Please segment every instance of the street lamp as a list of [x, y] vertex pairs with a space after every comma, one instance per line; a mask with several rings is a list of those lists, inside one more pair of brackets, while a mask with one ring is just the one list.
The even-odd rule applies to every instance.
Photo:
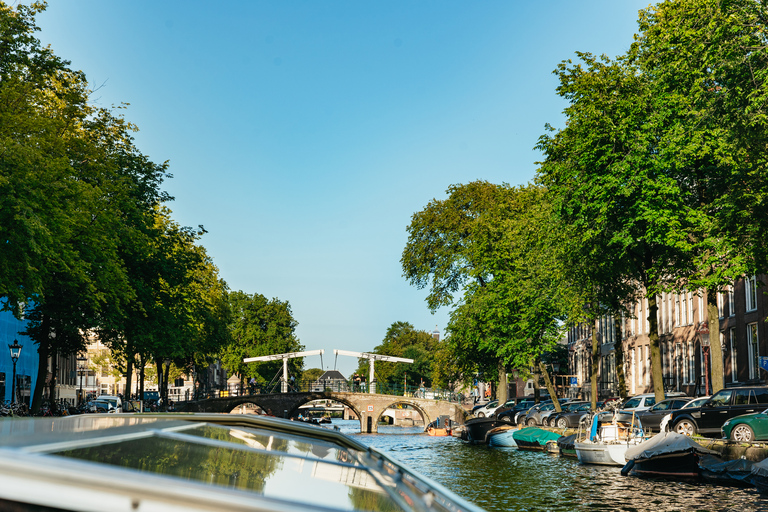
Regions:
[[80, 375], [80, 385], [78, 407], [82, 403], [83, 399], [83, 372], [85, 371], [87, 358], [83, 354], [79, 354], [77, 358], [78, 366], [78, 372]]
[[13, 345], [8, 345], [13, 365], [12, 390], [12, 403], [16, 404], [16, 365], [18, 360], [20, 356], [21, 350], [23, 346], [18, 344], [18, 340], [15, 339]]

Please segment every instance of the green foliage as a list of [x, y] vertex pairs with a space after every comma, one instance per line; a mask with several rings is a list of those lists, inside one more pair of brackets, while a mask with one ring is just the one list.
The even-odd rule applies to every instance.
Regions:
[[302, 372], [300, 380], [303, 381], [308, 382], [312, 381], [313, 382], [317, 380], [324, 374], [324, 370], [320, 368], [310, 368]]
[[[298, 324], [293, 318], [289, 303], [274, 299], [269, 300], [259, 294], [250, 295], [241, 291], [229, 292], [229, 302], [232, 313], [230, 325], [231, 340], [221, 353], [221, 361], [230, 374], [238, 374], [242, 379], [255, 378], [260, 382], [269, 383], [282, 369], [282, 361], [243, 363], [244, 358], [304, 351], [304, 348], [295, 335], [295, 329]], [[301, 375], [303, 364], [303, 358], [293, 358], [288, 360], [288, 370], [291, 375]]]
[[[412, 324], [401, 321], [393, 323], [388, 329], [382, 342], [373, 349], [370, 353], [413, 359], [414, 363], [375, 361], [375, 376], [378, 382], [394, 389], [401, 387], [406, 383], [410, 386], [417, 386], [422, 383], [427, 387], [432, 387], [432, 373], [434, 358], [434, 353], [437, 343], [430, 333], [422, 330], [416, 330]], [[369, 359], [360, 358], [357, 373], [368, 378], [369, 374]]]

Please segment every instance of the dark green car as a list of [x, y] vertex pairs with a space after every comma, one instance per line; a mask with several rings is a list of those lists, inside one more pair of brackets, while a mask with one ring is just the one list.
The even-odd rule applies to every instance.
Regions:
[[746, 414], [734, 417], [726, 421], [723, 425], [721, 429], [723, 437], [740, 442], [751, 442], [764, 440], [768, 440], [768, 409], [758, 413]]

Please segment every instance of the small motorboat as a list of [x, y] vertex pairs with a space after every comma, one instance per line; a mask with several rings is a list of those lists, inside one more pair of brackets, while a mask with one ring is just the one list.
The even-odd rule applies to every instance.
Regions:
[[425, 430], [429, 436], [440, 437], [445, 437], [452, 436], [453, 428], [452, 422], [447, 415], [441, 415], [435, 420], [427, 425]]
[[663, 432], [642, 443], [627, 450], [626, 455], [627, 463], [622, 470], [622, 474], [642, 477], [675, 479], [680, 480], [699, 480], [701, 471], [699, 465], [699, 459], [705, 455], [718, 455], [718, 453], [703, 447], [685, 435], [672, 432]]
[[556, 442], [558, 447], [559, 455], [564, 457], [568, 457], [577, 458], [577, 454], [575, 448], [575, 442], [577, 438], [578, 434], [572, 434], [567, 436], [561, 436]]
[[489, 446], [500, 447], [512, 447], [516, 448], [518, 446], [513, 436], [514, 432], [519, 429], [511, 425], [504, 425], [494, 428], [487, 432], [486, 437], [486, 441]]
[[562, 436], [558, 433], [536, 427], [526, 427], [513, 432], [513, 437], [517, 444], [519, 450], [531, 450], [542, 451], [546, 450], [547, 441], [556, 441]]
[[589, 464], [623, 466], [626, 464], [625, 454], [631, 446], [640, 445], [645, 439], [641, 425], [634, 415], [624, 412], [601, 412], [592, 417], [589, 435], [586, 439], [574, 441], [574, 447], [578, 460], [583, 464]]
[[487, 442], [486, 436], [489, 431], [497, 427], [510, 424], [508, 422], [501, 420], [496, 417], [492, 417], [488, 418], [474, 418], [467, 421], [464, 425], [464, 430], [462, 434], [462, 439], [471, 443], [481, 443], [483, 444]]
[[698, 462], [702, 478], [711, 483], [721, 485], [727, 485], [745, 487], [753, 487], [750, 478], [754, 462], [746, 459], [739, 459], [724, 461], [721, 458], [710, 455], [703, 455]]
[[762, 493], [768, 493], [768, 458], [753, 464], [749, 478], [749, 482], [757, 488]]

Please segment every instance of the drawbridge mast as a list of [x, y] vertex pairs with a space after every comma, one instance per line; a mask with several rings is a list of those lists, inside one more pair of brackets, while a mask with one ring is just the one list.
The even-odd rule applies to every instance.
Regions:
[[281, 379], [281, 393], [288, 393], [288, 377], [287, 360], [293, 358], [315, 355], [320, 355], [322, 360], [322, 356], [324, 353], [324, 349], [309, 351], [288, 353], [246, 358], [242, 361], [246, 363], [255, 362], [260, 362], [280, 360], [282, 359], [283, 365], [283, 375]]
[[369, 392], [373, 394], [376, 390], [376, 384], [374, 370], [374, 362], [377, 361], [395, 362], [414, 363], [413, 359], [390, 356], [371, 353], [365, 353], [334, 349], [334, 355], [336, 356], [340, 355], [361, 358], [365, 358], [369, 360]]

